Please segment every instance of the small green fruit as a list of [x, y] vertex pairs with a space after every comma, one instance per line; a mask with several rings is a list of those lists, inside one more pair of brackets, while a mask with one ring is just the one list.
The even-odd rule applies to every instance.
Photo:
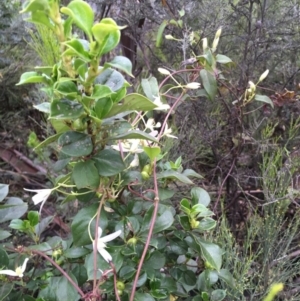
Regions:
[[117, 281], [117, 284], [116, 284], [118, 291], [123, 291], [125, 289], [125, 285], [124, 282], [120, 281]]
[[144, 180], [148, 180], [150, 177], [150, 176], [147, 172], [143, 171], [141, 173], [143, 181]]
[[135, 246], [133, 245], [136, 245], [137, 241], [137, 238], [135, 237], [130, 238], [127, 242], [127, 244], [131, 245]]

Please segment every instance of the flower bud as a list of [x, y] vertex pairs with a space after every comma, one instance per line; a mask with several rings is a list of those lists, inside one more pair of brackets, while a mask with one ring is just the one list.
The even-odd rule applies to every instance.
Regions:
[[219, 39], [221, 35], [222, 31], [222, 27], [220, 27], [217, 31], [215, 35], [215, 39]]
[[165, 38], [168, 40], [177, 40], [171, 35], [165, 35]]
[[268, 76], [269, 70], [268, 69], [260, 76], [259, 81], [260, 83], [262, 81]]
[[162, 68], [158, 68], [158, 70], [161, 74], [165, 75], [169, 75], [171, 73], [166, 69]]
[[256, 88], [255, 84], [251, 81], [249, 81], [249, 86], [252, 92], [255, 92]]
[[185, 85], [185, 88], [190, 89], [196, 89], [200, 88], [200, 83], [196, 82], [190, 82], [192, 83], [187, 83], [189, 84]]
[[208, 43], [207, 38], [204, 38], [202, 41], [203, 51], [205, 51], [208, 47]]
[[212, 45], [212, 50], [213, 52], [216, 51], [219, 41], [219, 38], [215, 38]]

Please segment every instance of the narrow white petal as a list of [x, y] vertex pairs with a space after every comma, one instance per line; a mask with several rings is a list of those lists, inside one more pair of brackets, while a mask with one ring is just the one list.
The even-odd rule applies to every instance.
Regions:
[[111, 241], [116, 238], [120, 235], [122, 231], [120, 230], [117, 231], [113, 233], [108, 235], [101, 238], [100, 237], [101, 242], [105, 243]]
[[98, 238], [99, 240], [102, 235], [102, 231], [103, 232], [101, 227], [98, 227]]
[[19, 276], [15, 271], [11, 270], [2, 270], [1, 269], [0, 274], [3, 274], [11, 276]]
[[112, 257], [111, 256], [108, 252], [108, 250], [107, 252], [104, 248], [99, 250], [98, 250], [101, 255], [108, 263], [112, 261]]
[[26, 266], [29, 259], [30, 258], [26, 258], [24, 261], [24, 262], [21, 269], [21, 270], [23, 274], [26, 269]]

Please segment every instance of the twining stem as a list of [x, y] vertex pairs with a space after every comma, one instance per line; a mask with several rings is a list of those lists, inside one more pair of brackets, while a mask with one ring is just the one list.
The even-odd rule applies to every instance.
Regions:
[[72, 285], [81, 296], [83, 300], [84, 298], [85, 300], [85, 295], [78, 285], [77, 285], [67, 273], [51, 258], [42, 252], [37, 250], [30, 250], [31, 253], [36, 254], [37, 254], [43, 257], [53, 265], [56, 269], [60, 271], [63, 275]]
[[117, 285], [117, 276], [115, 267], [113, 263], [111, 262], [110, 261], [110, 266], [111, 266], [113, 270], [114, 280], [114, 285], [115, 293], [117, 300], [117, 301], [121, 301], [119, 295]]
[[157, 215], [159, 203], [158, 186], [156, 172], [156, 158], [153, 163], [153, 168], [154, 188], [155, 193], [154, 202], [154, 208], [151, 220], [148, 234], [144, 249], [138, 266], [133, 285], [130, 297], [130, 301], [134, 301], [135, 292], [136, 290], [137, 284], [142, 267], [149, 247], [153, 231]]

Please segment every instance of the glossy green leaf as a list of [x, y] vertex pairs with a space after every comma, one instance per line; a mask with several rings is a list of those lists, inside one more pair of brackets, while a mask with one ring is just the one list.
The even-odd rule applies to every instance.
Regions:
[[144, 262], [143, 268], [147, 269], [147, 267], [150, 267], [157, 270], [163, 268], [165, 264], [166, 260], [165, 254], [161, 253], [158, 251], [154, 251], [151, 255], [149, 259]]
[[[85, 257], [84, 267], [86, 268], [88, 280], [93, 280], [94, 278], [94, 255], [92, 251], [90, 254]], [[99, 253], [97, 253], [97, 263], [96, 270], [97, 268], [96, 276], [99, 280], [102, 275], [102, 272], [100, 271], [104, 271], [110, 268], [109, 264], [107, 263]]]
[[233, 63], [232, 62], [232, 60], [228, 57], [224, 55], [218, 54], [216, 56], [216, 61], [221, 64]]
[[182, 174], [183, 174], [188, 177], [189, 177], [204, 178], [199, 174], [194, 171], [195, 170], [189, 169], [185, 169]]
[[64, 82], [59, 82], [55, 90], [61, 94], [65, 96], [76, 96], [78, 94], [77, 85], [72, 81], [62, 81]]
[[207, 242], [199, 238], [195, 237], [194, 238], [196, 243], [200, 246], [203, 258], [215, 269], [218, 271], [220, 271], [222, 263], [222, 252], [221, 248], [217, 245], [212, 243]]
[[211, 200], [209, 195], [205, 189], [198, 187], [193, 187], [191, 191], [192, 201], [192, 205], [201, 204], [205, 206], [206, 207], [208, 206]]
[[86, 134], [78, 132], [73, 131], [69, 131], [64, 133], [60, 136], [58, 140], [58, 144], [62, 152], [67, 155], [77, 157], [90, 155], [93, 149], [93, 146], [91, 138]]
[[10, 293], [14, 287], [14, 284], [12, 283], [2, 281], [2, 283], [0, 285], [0, 301], [5, 300], [5, 299]]
[[57, 99], [51, 102], [51, 109], [50, 118], [54, 119], [65, 120], [70, 120], [70, 119], [74, 120], [78, 118], [84, 113], [84, 109], [82, 105], [80, 103], [66, 99]]
[[124, 72], [133, 77], [132, 72], [132, 64], [130, 60], [126, 57], [122, 56], [116, 56], [111, 62], [105, 63], [104, 67], [112, 67], [120, 70]]
[[216, 221], [213, 219], [209, 217], [202, 219], [199, 224], [197, 228], [198, 229], [202, 231], [207, 231], [212, 229], [216, 227]]
[[150, 147], [152, 146], [148, 147], [147, 146], [143, 147], [143, 148], [145, 152], [148, 156], [152, 162], [158, 157], [161, 152], [161, 151], [160, 147], [156, 146]]
[[79, 247], [74, 247], [67, 249], [65, 253], [64, 251], [64, 255], [66, 258], [70, 258], [73, 259], [82, 257], [90, 253], [91, 251], [85, 248]]
[[92, 28], [94, 21], [94, 14], [92, 9], [89, 4], [84, 1], [80, 0], [72, 0], [67, 7], [63, 7], [61, 8], [61, 12], [71, 17], [76, 25], [86, 33], [90, 41], [92, 38]]
[[31, 14], [30, 18], [26, 19], [26, 21], [31, 22], [37, 24], [41, 24], [47, 27], [48, 28], [53, 30], [55, 27], [53, 23], [50, 20], [47, 12], [45, 12], [40, 10], [38, 11], [32, 11]]
[[72, 177], [77, 188], [77, 189], [88, 188], [97, 189], [100, 183], [100, 179], [99, 174], [94, 162], [92, 160], [88, 160], [83, 162], [79, 162], [75, 165], [72, 173]]
[[125, 80], [122, 74], [119, 72], [110, 68], [106, 69], [100, 74], [100, 75], [96, 77], [95, 82], [95, 84], [98, 84], [109, 87], [112, 91], [116, 91], [123, 87]]
[[151, 101], [147, 98], [137, 93], [133, 93], [126, 96], [125, 97], [122, 104], [121, 105], [117, 104], [115, 104], [108, 115], [108, 117], [116, 115], [122, 112], [131, 111], [149, 111], [155, 109], [157, 106]]
[[20, 80], [16, 85], [21, 85], [31, 83], [40, 83], [45, 82], [45, 78], [43, 76], [36, 72], [26, 72], [22, 74]]
[[114, 20], [110, 18], [105, 18], [100, 21], [100, 23], [95, 24], [92, 28], [92, 32], [95, 39], [99, 44], [100, 46], [100, 54], [102, 55], [107, 53], [115, 48], [119, 43], [121, 35], [120, 30], [118, 26]]
[[221, 301], [225, 299], [226, 295], [226, 291], [221, 289], [217, 289], [217, 290], [212, 291], [210, 299], [210, 301]]
[[193, 286], [195, 285], [197, 280], [196, 277], [195, 272], [191, 271], [192, 270], [187, 270], [185, 271], [184, 271], [181, 277], [180, 282], [185, 284], [189, 286]]
[[30, 224], [32, 227], [36, 226], [39, 222], [39, 213], [36, 211], [29, 211], [27, 215], [27, 219], [29, 220]]
[[9, 207], [1, 209], [0, 210], [0, 223], [1, 223], [12, 220], [13, 219], [22, 217], [27, 211], [28, 209], [28, 204], [23, 202], [20, 198], [14, 197], [10, 197], [5, 204], [9, 206]]
[[121, 157], [120, 153], [114, 150], [110, 149], [104, 149], [98, 153], [94, 156], [92, 158], [98, 171], [99, 175], [104, 176], [112, 176], [117, 174], [123, 171], [126, 167]]
[[[87, 207], [84, 208], [79, 211], [74, 218], [71, 226], [71, 230], [73, 238], [73, 242], [75, 246], [79, 247], [91, 244], [92, 243], [88, 233], [88, 225], [90, 221], [95, 215], [96, 211], [97, 213], [98, 204], [94, 204], [94, 205]], [[108, 221], [107, 220], [106, 214], [104, 210], [101, 211], [100, 220], [100, 226], [104, 231], [107, 226]], [[91, 232], [94, 233], [95, 227], [95, 222], [93, 221], [91, 225]]]
[[157, 179], [170, 179], [177, 180], [183, 183], [188, 184], [193, 184], [193, 182], [186, 176], [176, 171], [172, 170], [166, 170], [168, 171], [164, 171], [157, 174]]
[[43, 141], [37, 146], [33, 149], [35, 150], [39, 150], [48, 145], [56, 141], [61, 135], [61, 133], [57, 133], [59, 134], [56, 134], [52, 136], [49, 137]]
[[9, 226], [10, 228], [21, 231], [25, 231], [28, 230], [28, 222], [18, 219], [14, 219], [10, 222]]
[[203, 86], [208, 95], [210, 100], [214, 100], [217, 92], [217, 84], [215, 76], [206, 70], [204, 69], [203, 68], [200, 72], [200, 76], [202, 81]]
[[73, 39], [64, 43], [67, 47], [67, 50], [63, 55], [77, 56], [81, 58], [84, 62], [90, 62], [91, 60], [88, 51], [83, 43], [87, 42], [87, 41], [80, 39]]
[[94, 99], [105, 98], [109, 96], [114, 93], [110, 88], [110, 87], [106, 85], [96, 84], [94, 87], [93, 91], [92, 96]]
[[136, 269], [135, 268], [131, 266], [126, 266], [126, 265], [124, 266], [120, 269], [119, 274], [121, 278], [122, 279], [127, 280], [131, 278], [136, 272]]
[[96, 113], [97, 118], [102, 119], [106, 117], [110, 111], [113, 105], [113, 104], [112, 100], [108, 97], [103, 98], [99, 99], [98, 99], [95, 104], [94, 109], [95, 115]]
[[0, 184], [0, 202], [2, 202], [8, 194], [9, 190], [9, 185], [5, 184]]
[[141, 131], [137, 130], [132, 130], [126, 133], [115, 136], [111, 136], [110, 138], [111, 140], [136, 139], [146, 140], [158, 143], [158, 140], [154, 137], [151, 135]]
[[148, 99], [149, 99], [152, 101], [156, 100], [155, 99], [159, 94], [159, 89], [157, 80], [155, 77], [151, 77], [148, 79], [142, 79], [141, 84], [142, 87], [144, 92]]
[[273, 109], [274, 107], [273, 101], [267, 96], [265, 95], [260, 95], [256, 94], [255, 96], [255, 100], [261, 102], [262, 102], [269, 104]]
[[34, 105], [33, 107], [41, 112], [45, 113], [50, 114], [50, 104], [49, 102], [45, 102], [37, 105]]

